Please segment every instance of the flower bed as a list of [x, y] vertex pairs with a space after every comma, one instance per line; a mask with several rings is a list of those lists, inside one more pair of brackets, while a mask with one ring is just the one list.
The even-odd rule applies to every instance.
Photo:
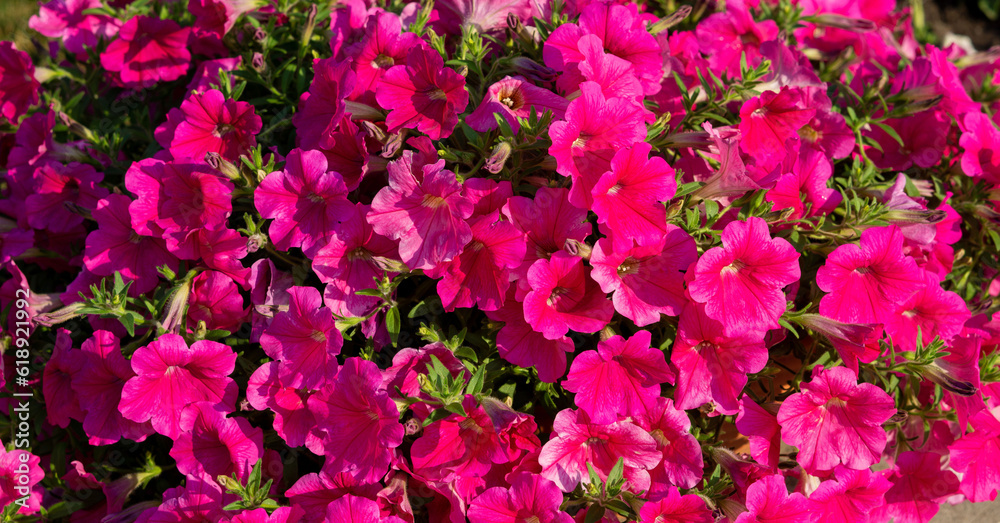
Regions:
[[941, 503], [992, 501], [1000, 487], [1000, 324], [993, 317], [1000, 288], [1000, 53], [931, 45], [915, 36], [909, 12], [884, 2], [730, 0], [721, 5], [463, 1], [315, 4], [292, 0], [49, 0], [28, 24], [49, 41], [49, 53], [34, 59], [8, 42], [0, 42], [0, 327], [2, 331], [0, 494], [3, 521], [460, 522], [930, 521]]

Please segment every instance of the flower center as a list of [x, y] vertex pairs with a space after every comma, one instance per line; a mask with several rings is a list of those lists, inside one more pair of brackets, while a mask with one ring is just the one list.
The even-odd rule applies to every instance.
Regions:
[[699, 344], [694, 347], [695, 352], [699, 352], [706, 349], [710, 349], [714, 348], [714, 344], [708, 341], [701, 341]]
[[427, 90], [427, 95], [431, 100], [436, 101], [441, 101], [447, 99], [447, 95], [442, 89], [435, 87], [428, 91]]
[[431, 194], [424, 194], [422, 201], [422, 205], [427, 208], [436, 209], [446, 205], [446, 202], [444, 198]]
[[371, 62], [375, 68], [382, 69], [386, 69], [393, 66], [395, 62], [393, 58], [384, 54], [379, 54]]
[[670, 441], [665, 435], [662, 429], [656, 429], [649, 433], [658, 444], [662, 447], [669, 445]]
[[636, 259], [632, 257], [628, 257], [617, 267], [617, 272], [620, 276], [630, 274], [634, 274], [638, 272], [638, 267], [639, 263]]
[[474, 431], [475, 433], [479, 434], [483, 432], [483, 428], [478, 425], [473, 418], [469, 417], [459, 422], [459, 427], [462, 429]]
[[747, 266], [746, 263], [739, 259], [735, 259], [728, 265], [723, 268], [722, 271], [723, 274], [735, 274]]
[[314, 203], [320, 203], [324, 201], [323, 197], [315, 193], [310, 192], [307, 196], [307, 199]]
[[581, 133], [577, 139], [576, 138], [572, 144], [572, 148], [585, 148], [591, 136], [584, 133]]
[[515, 111], [523, 107], [525, 104], [524, 96], [519, 89], [516, 88], [512, 89], [503, 89], [498, 94], [499, 101], [513, 111]]
[[854, 270], [857, 274], [865, 275], [872, 273], [872, 269], [868, 267], [859, 267]]
[[560, 297], [568, 293], [570, 290], [562, 287], [555, 287], [552, 291], [546, 303], [551, 307], [555, 307], [556, 303], [558, 303]]
[[326, 334], [318, 330], [315, 330], [311, 333], [310, 338], [319, 343], [324, 342], [327, 340]]
[[135, 231], [131, 231], [130, 233], [129, 240], [128, 240], [130, 243], [137, 244], [141, 242], [142, 241], [142, 237], [137, 233]]
[[371, 258], [371, 254], [368, 250], [363, 247], [358, 247], [350, 251], [347, 255], [348, 261], [355, 261], [360, 259], [367, 260]]
[[806, 141], [810, 143], [814, 143], [818, 141], [820, 135], [818, 131], [812, 127], [807, 125], [801, 128], [798, 132], [801, 138]]
[[213, 135], [218, 138], [221, 138], [230, 133], [235, 131], [235, 127], [230, 124], [226, 123], [220, 123], [214, 128]]

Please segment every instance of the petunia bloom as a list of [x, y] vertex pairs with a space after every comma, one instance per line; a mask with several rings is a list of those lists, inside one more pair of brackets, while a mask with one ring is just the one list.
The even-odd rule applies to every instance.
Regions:
[[193, 93], [181, 103], [180, 108], [183, 119], [176, 127], [169, 149], [174, 158], [191, 158], [197, 161], [202, 161], [207, 153], [213, 152], [232, 162], [237, 161], [240, 156], [249, 152], [256, 144], [256, 135], [262, 129], [262, 120], [255, 112], [254, 106], [248, 103], [225, 98], [221, 92], [215, 89], [202, 93]]
[[468, 93], [465, 89], [465, 78], [453, 70], [445, 67], [443, 59], [437, 51], [417, 46], [411, 49], [407, 55], [406, 65], [396, 65], [385, 72], [376, 90], [376, 98], [379, 104], [390, 111], [386, 119], [389, 132], [396, 132], [403, 128], [416, 129], [426, 134], [434, 141], [450, 136], [458, 120], [458, 114], [464, 110], [468, 103]]
[[121, 28], [117, 37], [101, 55], [101, 65], [109, 72], [116, 73], [124, 86], [132, 88], [149, 88], [161, 81], [173, 81], [185, 75], [190, 65], [191, 55], [187, 47], [187, 40], [192, 28], [182, 28], [172, 20], [163, 20], [153, 17], [140, 15], [129, 19]]
[[17, 49], [13, 42], [0, 42], [0, 115], [15, 125], [20, 116], [26, 112], [28, 107], [38, 102], [38, 91], [40, 84], [35, 78], [35, 71], [34, 66], [28, 54]]
[[472, 224], [472, 239], [459, 256], [443, 268], [443, 276], [436, 287], [446, 310], [450, 311], [457, 307], [471, 307], [476, 304], [483, 311], [495, 310], [501, 307], [510, 283], [510, 270], [520, 266], [525, 252], [524, 234], [508, 221], [498, 221], [499, 212], [495, 211], [489, 215], [478, 218]]
[[178, 471], [190, 475], [206, 474], [210, 477], [235, 475], [245, 480], [254, 466], [263, 456], [263, 433], [261, 429], [252, 427], [246, 418], [239, 417], [227, 418], [225, 413], [219, 410], [212, 403], [202, 401], [189, 404], [181, 413], [179, 419], [181, 432], [174, 438], [174, 443], [169, 455], [176, 460]]
[[316, 289], [311, 287], [293, 287], [288, 290], [290, 301], [288, 310], [277, 314], [260, 339], [261, 346], [270, 357], [282, 362], [282, 375], [287, 378], [290, 385], [300, 388], [317, 389], [333, 380], [337, 373], [338, 363], [336, 358], [343, 345], [343, 338], [336, 326], [331, 310], [322, 306], [322, 299]]
[[598, 343], [597, 351], [586, 351], [577, 356], [563, 385], [566, 390], [575, 393], [574, 401], [579, 408], [588, 414], [592, 422], [602, 424], [612, 423], [625, 416], [635, 416], [645, 413], [645, 405], [650, 404], [660, 395], [660, 385], [674, 380], [673, 372], [665, 361], [662, 351], [650, 347], [651, 333], [642, 329], [627, 340], [620, 336], [614, 336]]
[[528, 284], [531, 289], [524, 298], [524, 317], [532, 327], [549, 339], [558, 339], [572, 329], [578, 332], [597, 332], [610, 321], [614, 313], [612, 304], [588, 275], [581, 259], [561, 251], [553, 254], [549, 260], [541, 259], [535, 262], [528, 271]]
[[816, 110], [808, 107], [804, 91], [800, 88], [783, 87], [778, 93], [767, 91], [744, 102], [740, 110], [740, 122], [739, 127], [742, 137], [740, 148], [760, 164], [770, 167], [776, 165], [785, 157], [790, 140], [798, 140], [798, 131], [813, 118]]
[[297, 131], [296, 136], [298, 147], [304, 150], [321, 149], [333, 149], [335, 145], [334, 135], [345, 113], [345, 97], [354, 87], [357, 75], [351, 70], [350, 63], [329, 58], [313, 60], [314, 75], [308, 91], [300, 96], [299, 109], [291, 119]]
[[777, 475], [773, 475], [762, 478], [754, 483], [747, 489], [746, 504], [748, 511], [740, 514], [733, 523], [809, 523], [815, 520], [815, 516], [807, 499], [801, 494], [796, 492], [789, 495], [785, 485], [784, 477]]
[[801, 392], [793, 394], [782, 404], [777, 417], [783, 441], [799, 448], [797, 460], [806, 472], [814, 474], [832, 470], [838, 464], [857, 470], [869, 467], [879, 461], [886, 442], [885, 430], [880, 426], [896, 413], [895, 402], [886, 392], [873, 384], [857, 382], [857, 378], [851, 370], [845, 367], [824, 368], [818, 367], [814, 370], [812, 380], [801, 385]]
[[705, 314], [722, 323], [727, 335], [750, 331], [762, 331], [779, 327], [777, 320], [786, 309], [786, 300], [782, 288], [797, 281], [800, 275], [798, 259], [800, 255], [789, 242], [781, 238], [771, 238], [767, 224], [762, 218], [750, 217], [745, 222], [731, 221], [722, 232], [722, 246], [708, 249], [688, 274], [690, 295], [693, 300], [705, 304]]
[[509, 488], [499, 487], [490, 488], [475, 498], [469, 507], [468, 516], [472, 523], [516, 523], [527, 520], [542, 523], [572, 523], [572, 517], [560, 510], [564, 495], [555, 484], [544, 478], [524, 471], [511, 476]]
[[51, 0], [40, 5], [38, 14], [31, 17], [28, 22], [28, 26], [49, 38], [60, 38], [68, 51], [75, 54], [84, 53], [86, 48], [95, 49], [100, 38], [110, 38], [116, 34], [121, 22], [113, 17], [105, 14], [85, 14], [84, 10], [101, 8], [102, 4], [100, 0]]
[[539, 117], [547, 111], [551, 111], [554, 119], [561, 119], [569, 102], [564, 98], [548, 90], [535, 86], [520, 76], [511, 77], [507, 76], [489, 87], [483, 100], [477, 108], [465, 118], [466, 123], [476, 131], [484, 132], [498, 128], [494, 115], [499, 114], [506, 120], [515, 134], [520, 130], [519, 118], [529, 119], [533, 109]]
[[185, 406], [198, 401], [207, 401], [216, 406], [232, 409], [239, 391], [236, 383], [228, 376], [234, 370], [237, 354], [229, 347], [217, 342], [207, 340], [197, 341], [189, 347], [181, 336], [174, 334], [164, 334], [151, 343], [138, 349], [132, 356], [131, 365], [136, 375], [126, 382], [123, 389], [119, 409], [125, 418], [138, 422], [151, 421], [154, 429], [161, 434], [174, 438], [181, 432], [180, 415]]

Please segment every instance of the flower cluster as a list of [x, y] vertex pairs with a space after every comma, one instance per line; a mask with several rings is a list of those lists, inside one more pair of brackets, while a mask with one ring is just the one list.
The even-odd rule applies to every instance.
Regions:
[[[273, 0], [48, 0], [28, 24], [50, 43], [48, 54], [35, 56], [0, 42], [0, 406], [11, 418], [27, 387], [36, 418], [31, 449], [0, 443], [0, 501], [3, 521], [516, 523], [773, 521], [928, 522], [944, 502], [993, 500], [1000, 483], [1000, 195], [1000, 53], [929, 44], [912, 14], [890, 2], [728, 0], [714, 13], [703, 2], [662, 13], [656, 3], [465, 0], [309, 3]], [[31, 332], [29, 360], [7, 349], [18, 332]], [[11, 371], [25, 364], [35, 371], [27, 381]]]

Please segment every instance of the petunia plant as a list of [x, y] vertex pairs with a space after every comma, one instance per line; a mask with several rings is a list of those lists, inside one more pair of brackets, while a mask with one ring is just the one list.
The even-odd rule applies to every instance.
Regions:
[[1000, 62], [1000, 52], [935, 41], [911, 3], [772, 0], [665, 2], [482, 0], [47, 0], [30, 20], [35, 50], [0, 41], [0, 408], [0, 521], [510, 523], [783, 521], [928, 522], [944, 503], [994, 501], [1000, 488]]

